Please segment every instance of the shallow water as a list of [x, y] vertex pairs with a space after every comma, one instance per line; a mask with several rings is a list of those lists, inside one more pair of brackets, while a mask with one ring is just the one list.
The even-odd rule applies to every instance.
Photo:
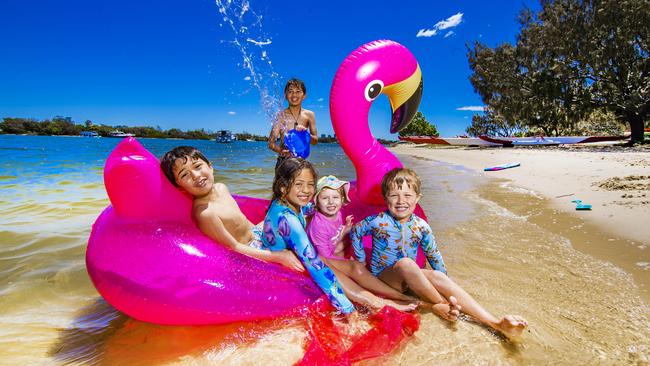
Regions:
[[[510, 343], [471, 321], [461, 321], [453, 327], [430, 313], [421, 313], [421, 329], [403, 347], [387, 357], [364, 364], [421, 364], [435, 362], [446, 364], [647, 364], [650, 359], [650, 327], [648, 305], [637, 284], [647, 272], [634, 273], [619, 267], [577, 249], [584, 240], [580, 230], [568, 230], [551, 225], [558, 218], [543, 199], [495, 181], [488, 181], [460, 167], [402, 157], [403, 162], [419, 171], [424, 183], [422, 204], [435, 231], [451, 276], [496, 315], [511, 313], [523, 315], [531, 324], [521, 343]], [[0, 310], [0, 364], [15, 365], [89, 364], [110, 365], [136, 364], [147, 365], [171, 364], [190, 365], [290, 364], [300, 359], [305, 332], [300, 321], [231, 324], [220, 326], [182, 327], [159, 326], [135, 321], [121, 314], [101, 299], [87, 277], [84, 260], [85, 248], [91, 224], [108, 202], [102, 181], [102, 163], [119, 140], [58, 137], [0, 136]], [[214, 162], [216, 179], [225, 182], [233, 192], [267, 198], [275, 159], [263, 143], [218, 144], [208, 141], [142, 140], [143, 145], [158, 156], [174, 146], [193, 143]], [[342, 178], [353, 178], [353, 169], [337, 145], [316, 145], [312, 159], [322, 174], [335, 173]]]

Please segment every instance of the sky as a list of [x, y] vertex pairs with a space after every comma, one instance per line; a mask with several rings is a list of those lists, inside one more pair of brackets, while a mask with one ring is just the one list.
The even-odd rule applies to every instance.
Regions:
[[[279, 91], [289, 77], [297, 77], [305, 81], [308, 95], [302, 107], [315, 111], [318, 134], [332, 134], [328, 98], [332, 80], [340, 64], [351, 51], [368, 42], [380, 39], [391, 39], [404, 45], [414, 54], [422, 69], [424, 89], [420, 110], [444, 137], [463, 134], [473, 115], [482, 111], [482, 101], [468, 80], [471, 73], [467, 60], [467, 47], [477, 41], [492, 47], [505, 42], [513, 43], [520, 27], [516, 17], [523, 8], [539, 9], [538, 2], [533, 0], [503, 1], [321, 1], [258, 1], [148, 0], [126, 1], [63, 0], [55, 1], [3, 0], [0, 5], [0, 116], [44, 119], [59, 116], [70, 117], [79, 124], [89, 120], [97, 124], [216, 130], [224, 129], [267, 135], [271, 125], [270, 115], [273, 105], [287, 105]], [[375, 137], [395, 139], [389, 132], [390, 108], [387, 97], [381, 96], [372, 106], [368, 119]]]

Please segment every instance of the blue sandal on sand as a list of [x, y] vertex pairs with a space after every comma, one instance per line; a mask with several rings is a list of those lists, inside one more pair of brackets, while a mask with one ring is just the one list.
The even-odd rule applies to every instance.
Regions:
[[581, 200], [573, 200], [570, 202], [576, 203], [576, 210], [591, 210], [592, 206], [593, 205], [587, 204], [583, 204]]

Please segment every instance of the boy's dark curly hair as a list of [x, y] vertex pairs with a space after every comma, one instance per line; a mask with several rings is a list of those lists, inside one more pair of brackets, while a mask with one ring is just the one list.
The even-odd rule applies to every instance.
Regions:
[[184, 159], [184, 163], [189, 159], [195, 160], [199, 159], [204, 161], [209, 165], [211, 165], [208, 159], [197, 149], [193, 147], [189, 146], [179, 146], [169, 151], [162, 157], [160, 162], [160, 166], [162, 170], [165, 175], [174, 186], [178, 187], [173, 171], [174, 162], [178, 159]]

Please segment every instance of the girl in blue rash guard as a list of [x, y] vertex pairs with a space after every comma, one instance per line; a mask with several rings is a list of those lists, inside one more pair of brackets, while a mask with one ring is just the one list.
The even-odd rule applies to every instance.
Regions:
[[304, 216], [306, 210], [312, 208], [309, 204], [315, 190], [316, 174], [311, 164], [305, 160], [297, 158], [289, 158], [277, 167], [273, 186], [273, 198], [264, 220], [264, 234], [262, 238], [263, 248], [273, 251], [291, 249], [302, 263], [316, 283], [323, 291], [336, 309], [346, 315], [354, 312], [355, 308], [351, 301], [346, 297], [340, 284], [334, 273], [319, 257], [309, 239], [305, 229], [306, 224]]

